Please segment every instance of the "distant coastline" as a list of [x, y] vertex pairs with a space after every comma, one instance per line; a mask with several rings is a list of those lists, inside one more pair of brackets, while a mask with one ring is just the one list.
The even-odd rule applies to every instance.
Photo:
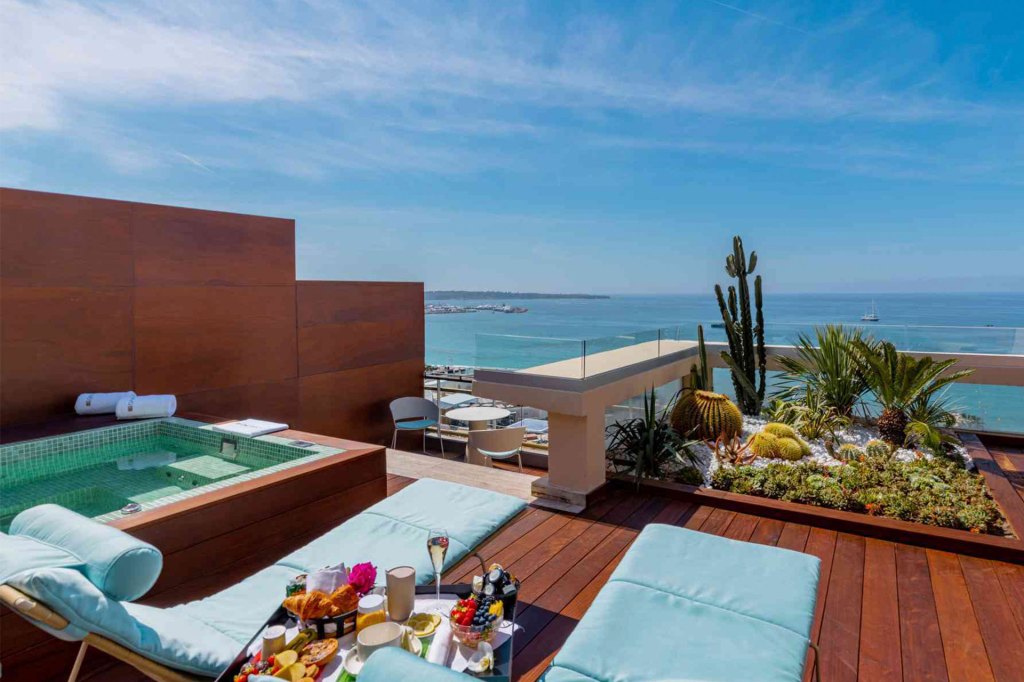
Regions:
[[609, 295], [602, 295], [571, 293], [566, 294], [532, 293], [500, 291], [483, 291], [452, 290], [448, 291], [425, 291], [424, 300], [492, 300], [515, 299], [525, 300], [558, 299], [575, 299], [579, 300], [610, 299]]

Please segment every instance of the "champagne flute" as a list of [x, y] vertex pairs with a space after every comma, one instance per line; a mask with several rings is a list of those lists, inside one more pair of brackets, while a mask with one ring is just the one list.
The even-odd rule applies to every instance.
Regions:
[[427, 547], [435, 574], [436, 590], [436, 610], [442, 611], [440, 596], [441, 575], [443, 570], [445, 558], [449, 544], [449, 537], [447, 531], [443, 529], [431, 529], [428, 534]]

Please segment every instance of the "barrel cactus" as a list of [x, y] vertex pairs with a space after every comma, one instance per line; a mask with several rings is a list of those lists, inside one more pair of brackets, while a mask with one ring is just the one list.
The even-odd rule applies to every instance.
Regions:
[[887, 457], [891, 454], [892, 450], [891, 446], [883, 440], [877, 439], [871, 439], [866, 445], [864, 449], [866, 454], [871, 457]]
[[778, 456], [783, 459], [791, 461], [800, 460], [804, 455], [804, 451], [801, 442], [790, 438], [778, 438]]
[[849, 461], [858, 460], [865, 455], [864, 450], [851, 443], [846, 443], [839, 447], [836, 453], [837, 458], [844, 461]]
[[786, 424], [778, 422], [770, 422], [764, 427], [763, 431], [771, 434], [780, 438], [787, 438], [795, 440], [799, 440], [799, 436], [794, 428]]
[[762, 431], [754, 434], [747, 442], [747, 448], [758, 457], [773, 459], [780, 456], [782, 446], [779, 438], [771, 434]]
[[716, 440], [721, 437], [729, 439], [739, 436], [742, 430], [742, 415], [737, 406], [724, 395], [702, 390], [684, 390], [680, 395], [671, 413], [671, 423], [676, 432], [685, 437], [696, 437], [705, 440]]

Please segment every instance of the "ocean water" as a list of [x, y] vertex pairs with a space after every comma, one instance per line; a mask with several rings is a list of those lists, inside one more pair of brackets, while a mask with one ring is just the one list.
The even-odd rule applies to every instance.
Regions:
[[[516, 369], [579, 355], [586, 340], [587, 352], [658, 337], [654, 329], [674, 338], [695, 338], [696, 323], [703, 323], [707, 340], [724, 340], [723, 331], [709, 326], [722, 320], [713, 294], [643, 296], [625, 295], [593, 300], [551, 299], [500, 301], [529, 308], [526, 314], [510, 314], [483, 312], [426, 316], [426, 363], [494, 367]], [[902, 349], [926, 351], [1024, 354], [1024, 292], [985, 294], [832, 294], [822, 295], [766, 294], [765, 299], [766, 340], [770, 343], [792, 343], [800, 332], [810, 332], [816, 324], [835, 323], [863, 326], [877, 338], [889, 339]], [[985, 429], [1024, 431], [1024, 388], [962, 385], [951, 392], [963, 410], [979, 416]], [[874, 304], [881, 321], [866, 324], [859, 319]], [[463, 305], [496, 301], [448, 301]]]

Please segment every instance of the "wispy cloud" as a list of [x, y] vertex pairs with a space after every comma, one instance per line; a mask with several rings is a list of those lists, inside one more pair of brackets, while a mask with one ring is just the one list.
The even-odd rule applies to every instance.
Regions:
[[[787, 154], [762, 140], [758, 126], [778, 126], [783, 138], [793, 126], [818, 128], [822, 138], [841, 126], [849, 149], [901, 145], [906, 131], [941, 126], [975, 133], [998, 124], [1021, 133], [1021, 103], [980, 99], [950, 78], [925, 30], [862, 8], [817, 26], [807, 19], [796, 25], [791, 12], [752, 11], [737, 4], [708, 0], [703, 11], [671, 25], [657, 8], [628, 18], [594, 11], [555, 22], [539, 20], [527, 5], [470, 4], [454, 7], [390, 1], [344, 4], [316, 0], [268, 4], [142, 1], [134, 3], [1, 0], [0, 130], [103, 139], [94, 149], [124, 171], [185, 159], [201, 169], [252, 167], [308, 178], [339, 170], [462, 173], [531, 166], [489, 145], [517, 139], [525, 146], [564, 142], [580, 130], [593, 137], [624, 135], [661, 148], [729, 154], [736, 150]], [[801, 149], [787, 157], [815, 167], [837, 151], [833, 143], [779, 143]], [[83, 126], [111, 127], [122, 130], [120, 147]], [[203, 140], [202, 162], [176, 151], [197, 138]], [[869, 35], [878, 53], [866, 54], [858, 47]], [[926, 168], [930, 157], [907, 145], [917, 162]], [[862, 168], [881, 167], [861, 151]], [[948, 157], [940, 153], [934, 159], [948, 170]], [[181, 123], [198, 116], [195, 129]]]

